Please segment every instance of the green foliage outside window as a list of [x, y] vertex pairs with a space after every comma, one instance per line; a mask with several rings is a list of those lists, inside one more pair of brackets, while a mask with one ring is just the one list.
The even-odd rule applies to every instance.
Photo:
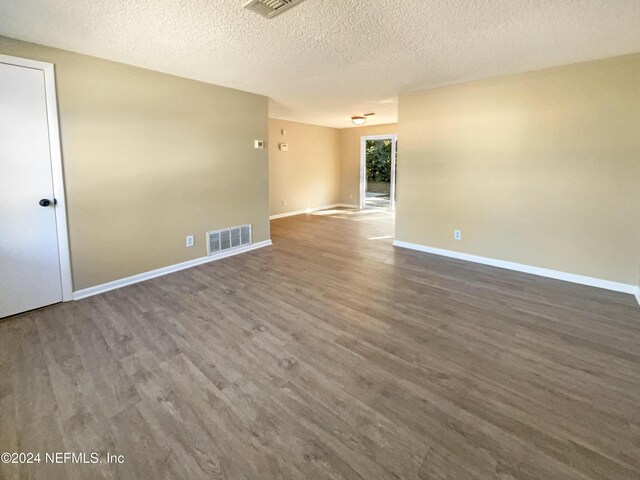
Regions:
[[391, 140], [383, 140], [379, 141], [373, 140], [367, 140], [366, 145], [366, 166], [367, 180], [375, 182], [391, 182]]

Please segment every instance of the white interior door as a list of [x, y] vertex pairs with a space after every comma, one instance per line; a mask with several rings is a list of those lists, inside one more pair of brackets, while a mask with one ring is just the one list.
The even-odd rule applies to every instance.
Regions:
[[0, 318], [62, 301], [63, 297], [54, 195], [49, 125], [44, 71], [0, 62]]

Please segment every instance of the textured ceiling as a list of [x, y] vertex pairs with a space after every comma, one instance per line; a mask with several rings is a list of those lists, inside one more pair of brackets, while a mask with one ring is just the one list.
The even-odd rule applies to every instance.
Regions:
[[270, 96], [270, 116], [338, 127], [350, 126], [349, 116], [376, 111], [375, 123], [395, 122], [398, 94], [490, 77], [640, 51], [640, 0], [308, 0], [270, 21], [242, 8], [246, 0], [0, 0], [0, 33], [4, 35]]

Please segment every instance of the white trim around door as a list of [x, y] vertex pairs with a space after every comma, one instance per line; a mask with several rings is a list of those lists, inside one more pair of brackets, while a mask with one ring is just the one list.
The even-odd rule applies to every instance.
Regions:
[[391, 154], [392, 158], [391, 167], [391, 181], [390, 188], [391, 210], [395, 210], [395, 187], [396, 165], [396, 156], [397, 134], [385, 134], [379, 135], [362, 136], [360, 143], [360, 179], [359, 202], [359, 208], [364, 209], [366, 197], [366, 141], [371, 140], [392, 140], [392, 147]]
[[54, 64], [0, 54], [0, 63], [29, 68], [42, 71], [44, 76], [49, 136], [53, 189], [56, 206], [56, 222], [63, 302], [73, 300], [72, 277], [69, 246], [63, 171], [61, 151]]

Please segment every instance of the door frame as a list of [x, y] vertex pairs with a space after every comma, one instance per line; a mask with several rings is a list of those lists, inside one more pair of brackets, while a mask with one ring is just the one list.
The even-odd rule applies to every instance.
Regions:
[[63, 169], [60, 140], [59, 119], [58, 115], [54, 64], [0, 54], [0, 63], [39, 70], [43, 72], [44, 77], [50, 154], [53, 190], [54, 197], [56, 201], [55, 210], [58, 250], [61, 276], [62, 296], [62, 301], [71, 301], [73, 297], [72, 276], [69, 244]]
[[396, 205], [395, 196], [395, 186], [396, 166], [397, 160], [396, 156], [397, 138], [397, 134], [383, 134], [381, 135], [376, 135], [362, 136], [360, 142], [360, 181], [359, 204], [359, 208], [361, 209], [365, 207], [366, 193], [366, 141], [371, 140], [387, 140], [391, 138], [392, 142], [391, 157], [392, 155], [391, 170], [390, 197], [390, 210], [394, 210]]

